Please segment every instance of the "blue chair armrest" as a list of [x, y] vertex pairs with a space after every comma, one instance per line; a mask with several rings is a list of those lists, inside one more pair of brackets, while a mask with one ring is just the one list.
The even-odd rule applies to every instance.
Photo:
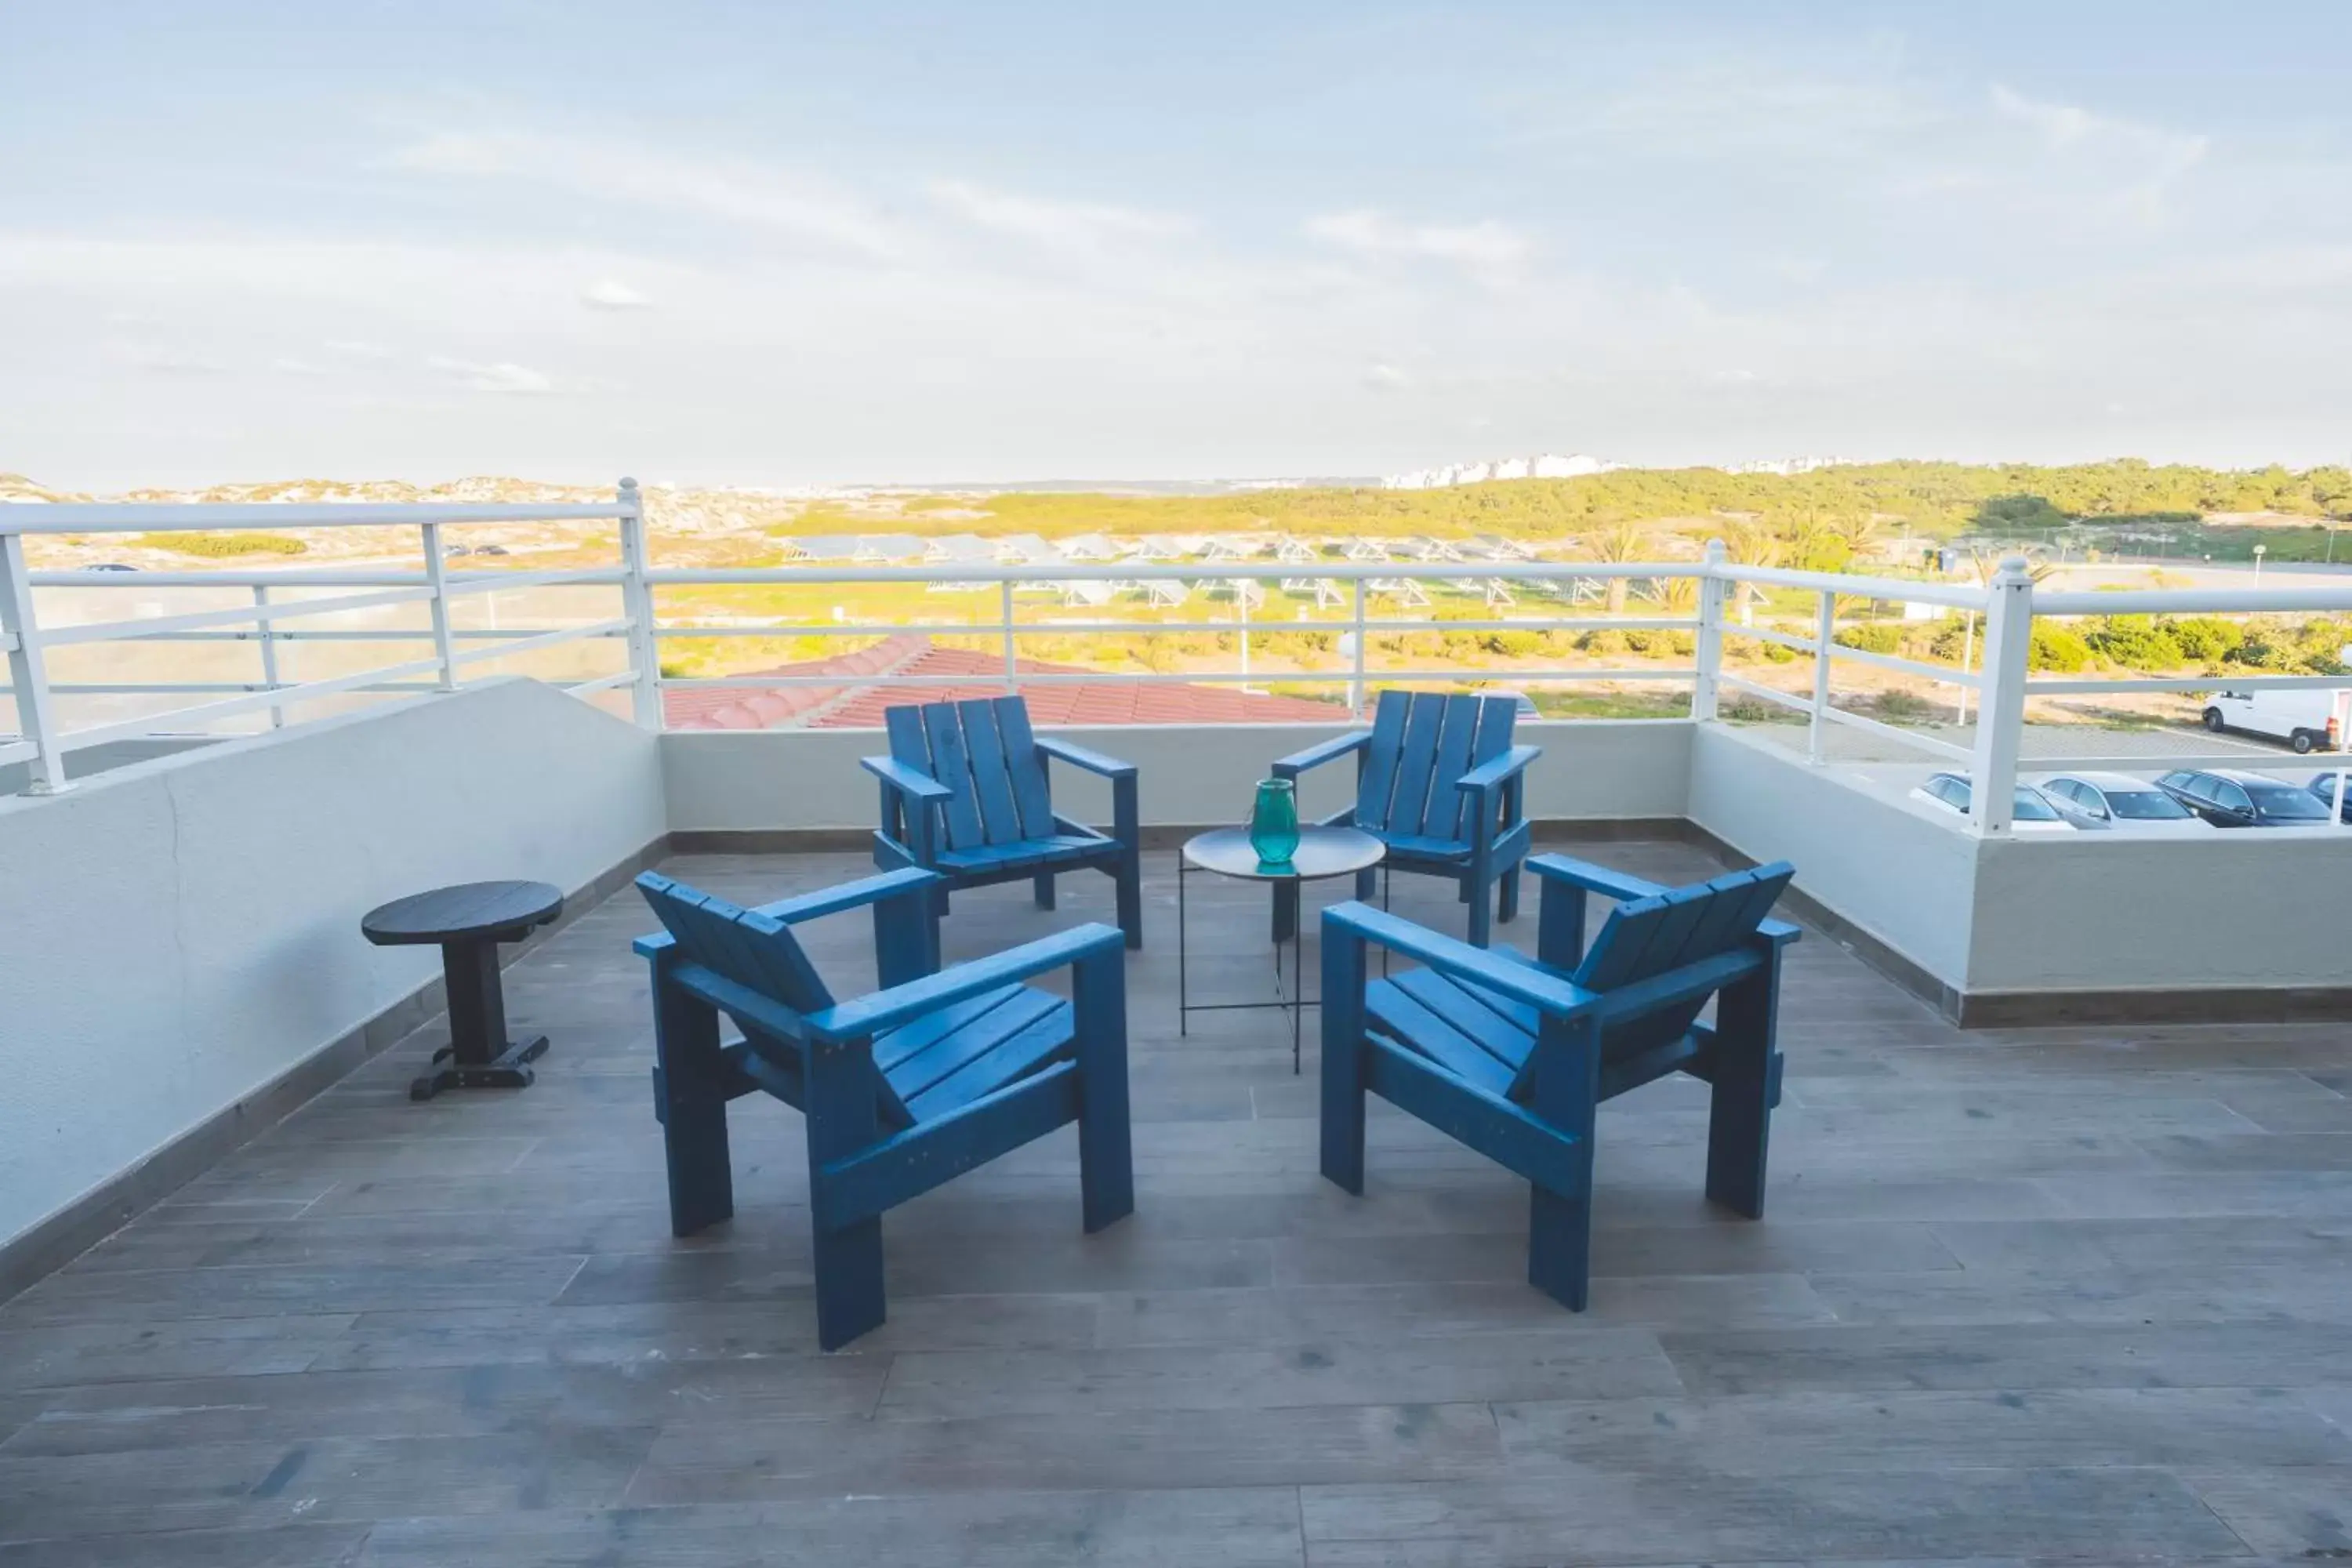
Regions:
[[1138, 772], [1136, 764], [1113, 759], [1091, 750], [1057, 738], [1041, 737], [1034, 742], [1041, 754], [1057, 759], [1086, 771], [1114, 780], [1135, 776]]
[[1477, 984], [1556, 1017], [1573, 1017], [1596, 1010], [1606, 999], [1550, 973], [1505, 958], [1352, 900], [1326, 909], [1321, 916], [1326, 929], [1336, 926], [1391, 951], [1416, 960], [1441, 973]]
[[1794, 923], [1783, 921], [1767, 919], [1759, 925], [1759, 934], [1768, 940], [1777, 948], [1793, 943], [1801, 937], [1801, 929]]
[[1486, 791], [1494, 789], [1519, 774], [1540, 755], [1541, 748], [1533, 746], [1515, 746], [1457, 780], [1457, 788], [1465, 791]]
[[1317, 744], [1277, 761], [1273, 765], [1273, 774], [1278, 778], [1294, 778], [1299, 773], [1360, 750], [1370, 742], [1370, 731], [1356, 731]]
[[950, 1005], [1107, 952], [1124, 957], [1124, 935], [1118, 928], [1097, 922], [1080, 926], [999, 953], [961, 963], [950, 970], [863, 996], [803, 1017], [803, 1028], [812, 1038], [837, 1041], [870, 1037]]
[[1624, 901], [1653, 896], [1666, 890], [1661, 884], [1579, 859], [1557, 854], [1547, 854], [1529, 858], [1525, 868], [1539, 877]]
[[919, 868], [905, 868], [814, 892], [768, 903], [752, 910], [789, 924], [812, 920], [877, 903], [890, 898], [909, 893], [944, 880], [938, 873]]
[[886, 784], [919, 803], [951, 799], [952, 792], [931, 777], [907, 764], [887, 756], [867, 756], [861, 759], [861, 765]]

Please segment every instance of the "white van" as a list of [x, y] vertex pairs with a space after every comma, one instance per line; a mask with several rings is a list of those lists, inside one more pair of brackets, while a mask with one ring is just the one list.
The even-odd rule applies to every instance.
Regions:
[[2343, 701], [2350, 694], [2342, 689], [2261, 689], [2246, 691], [2221, 691], [2211, 694], [2201, 718], [2209, 731], [2239, 731], [2285, 742], [2299, 754], [2317, 750], [2336, 750], [2342, 737]]

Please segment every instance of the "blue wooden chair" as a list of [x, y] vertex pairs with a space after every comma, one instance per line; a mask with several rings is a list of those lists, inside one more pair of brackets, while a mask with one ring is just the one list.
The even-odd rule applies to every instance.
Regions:
[[[875, 861], [883, 869], [912, 866], [934, 871], [942, 879], [935, 898], [943, 914], [949, 891], [1031, 878], [1039, 907], [1054, 908], [1055, 875], [1085, 867], [1102, 870], [1115, 881], [1117, 918], [1129, 948], [1141, 948], [1140, 852], [1136, 768], [1065, 741], [1035, 738], [1021, 697], [890, 707], [884, 711], [890, 755], [863, 758], [863, 765], [881, 781], [881, 825], [875, 836]], [[1052, 808], [1045, 761], [1052, 757], [1111, 781], [1114, 826], [1108, 835], [1057, 814]]]
[[[1323, 912], [1321, 1170], [1328, 1179], [1359, 1195], [1363, 1187], [1366, 1091], [1374, 1092], [1529, 1180], [1532, 1190], [1528, 1281], [1576, 1310], [1587, 1304], [1595, 1117], [1601, 1102], [1676, 1070], [1712, 1085], [1706, 1195], [1748, 1218], [1762, 1215], [1769, 1112], [1779, 1102], [1782, 1066], [1775, 1038], [1781, 949], [1799, 936], [1796, 926], [1765, 917], [1793, 873], [1784, 861], [1674, 890], [1558, 855], [1527, 862], [1541, 880], [1537, 958], [1506, 947], [1485, 952], [1355, 901]], [[1425, 966], [1372, 982], [1366, 969], [1367, 942], [1417, 960]], [[1587, 891], [1620, 900], [1588, 951], [1583, 943]], [[1713, 1026], [1697, 1022], [1710, 998], [1717, 999]]]
[[[1447, 877], [1458, 882], [1461, 901], [1469, 905], [1469, 940], [1481, 948], [1489, 942], [1489, 904], [1497, 903], [1502, 922], [1517, 918], [1520, 865], [1528, 849], [1521, 777], [1541, 749], [1512, 744], [1517, 699], [1389, 690], [1379, 692], [1372, 727], [1325, 742], [1274, 763], [1275, 777], [1290, 779], [1351, 752], [1358, 757], [1358, 792], [1353, 805], [1323, 820], [1327, 826], [1351, 826], [1383, 840], [1389, 868]], [[1275, 889], [1275, 940], [1295, 935], [1298, 907], [1297, 884], [1277, 882]], [[1370, 900], [1376, 889], [1376, 871], [1367, 870], [1357, 877], [1357, 898]]]
[[[885, 1321], [880, 1215], [888, 1209], [1070, 1121], [1077, 1121], [1084, 1228], [1092, 1233], [1131, 1213], [1133, 1202], [1126, 1053], [1124, 953], [1114, 928], [1091, 923], [942, 972], [938, 967], [933, 873], [904, 869], [748, 910], [648, 871], [636, 883], [667, 932], [635, 942], [651, 963], [656, 1025], [655, 1108], [664, 1131], [673, 1234], [688, 1237], [733, 1215], [726, 1103], [758, 1089], [803, 1110], [806, 1121], [818, 1334], [823, 1349], [835, 1349]], [[875, 913], [879, 992], [836, 1003], [792, 933], [794, 924], [869, 905]], [[1075, 972], [1072, 1001], [1021, 982], [1066, 965]], [[740, 1027], [740, 1041], [721, 1043], [720, 1014]]]

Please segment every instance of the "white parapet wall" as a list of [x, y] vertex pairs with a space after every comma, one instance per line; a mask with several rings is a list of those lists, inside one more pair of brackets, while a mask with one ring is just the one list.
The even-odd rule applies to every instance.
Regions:
[[359, 935], [360, 917], [375, 903], [445, 883], [526, 877], [575, 890], [661, 840], [666, 831], [657, 744], [651, 735], [541, 684], [512, 679], [384, 711], [319, 722], [108, 771], [54, 798], [0, 798], [0, 1247], [223, 1115], [410, 996], [439, 974], [436, 949], [371, 947]]
[[[878, 812], [876, 781], [857, 765], [859, 757], [887, 752], [886, 737], [875, 731], [811, 730], [756, 731], [675, 731], [661, 737], [670, 827], [677, 832], [788, 832], [872, 828]], [[1527, 814], [1538, 821], [1674, 819], [1685, 816], [1694, 725], [1683, 720], [1523, 722], [1517, 738], [1545, 752], [1528, 774]], [[1105, 726], [1062, 731], [1071, 742], [1139, 765], [1139, 812], [1146, 826], [1237, 823], [1247, 816], [1253, 787], [1276, 759], [1346, 731], [1338, 725]], [[1055, 763], [1053, 784], [1057, 807], [1083, 819], [1108, 822], [1108, 790], [1090, 776]], [[1319, 816], [1339, 809], [1354, 797], [1354, 764], [1342, 760], [1308, 775], [1301, 793], [1302, 815]]]

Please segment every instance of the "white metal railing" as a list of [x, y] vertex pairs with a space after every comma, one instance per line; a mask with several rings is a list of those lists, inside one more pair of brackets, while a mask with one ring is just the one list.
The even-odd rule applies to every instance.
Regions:
[[[1979, 782], [1975, 832], [2007, 833], [2026, 700], [2039, 696], [2208, 689], [2217, 678], [2027, 679], [2033, 617], [2197, 612], [2352, 611], [2352, 587], [2038, 594], [2022, 560], [2010, 559], [1987, 586], [1733, 565], [1717, 542], [1698, 563], [1298, 561], [1295, 550], [1263, 560], [802, 564], [765, 570], [654, 567], [639, 489], [625, 479], [611, 500], [591, 504], [32, 505], [0, 507], [0, 632], [17, 732], [0, 741], [0, 765], [26, 763], [35, 793], [64, 788], [67, 755], [133, 735], [182, 731], [261, 711], [277, 726], [296, 705], [344, 695], [405, 696], [454, 689], [482, 662], [594, 638], [624, 645], [622, 668], [561, 683], [583, 698], [625, 688], [638, 723], [662, 727], [665, 689], [971, 685], [973, 675], [800, 673], [664, 678], [661, 646], [708, 639], [945, 635], [994, 645], [1009, 687], [1123, 683], [1326, 685], [1342, 687], [1351, 713], [1372, 681], [1461, 681], [1465, 669], [1375, 668], [1369, 656], [1375, 636], [1437, 632], [1691, 631], [1696, 652], [1687, 662], [1477, 670], [1474, 679], [1516, 683], [1690, 681], [1694, 721], [1717, 721], [1726, 691], [1789, 710], [1805, 721], [1809, 759], [1829, 761], [1828, 734], [1842, 726], [1969, 766]], [[25, 534], [413, 527], [422, 565], [131, 573], [26, 570]], [[961, 620], [785, 622], [756, 615], [719, 623], [662, 614], [662, 591], [730, 586], [893, 584], [962, 588], [982, 595], [993, 612]], [[474, 524], [602, 521], [617, 525], [618, 564], [539, 571], [453, 570], [442, 531]], [[1034, 671], [1019, 668], [1024, 637], [1238, 634], [1239, 668], [1178, 671]], [[114, 642], [255, 645], [258, 679], [50, 680], [50, 651]], [[1859, 600], [1925, 604], [1966, 615], [1966, 637], [1958, 667], [1843, 645], [1835, 640], [1843, 605]], [[1979, 721], [1966, 745], [1837, 706], [1833, 668], [1841, 661], [1942, 684], [1957, 694], [1956, 718]], [[1216, 587], [1229, 595], [1225, 618], [1123, 619], [1110, 613], [1025, 619], [1017, 595], [1074, 582], [1149, 592], [1153, 584]], [[225, 589], [250, 595], [249, 603], [135, 618], [44, 626], [35, 613], [36, 589]], [[485, 628], [458, 626], [452, 608], [478, 594], [570, 586], [614, 589], [616, 611], [569, 625]], [[430, 653], [313, 679], [292, 679], [283, 660], [305, 644], [429, 643]], [[1611, 580], [1658, 581], [1696, 580], [1696, 605], [1687, 613], [1593, 614], [1580, 608]], [[1339, 638], [1340, 667], [1251, 671], [1251, 637], [1274, 632]], [[1726, 646], [1739, 642], [1783, 647], [1812, 660], [1810, 690], [1790, 691], [1725, 668]], [[1458, 584], [1485, 596], [1488, 615], [1445, 620], [1390, 610], [1399, 583]], [[102, 696], [193, 699], [165, 713], [69, 727], [59, 721], [57, 699]], [[1811, 595], [1809, 625], [1751, 624], [1729, 612], [1741, 590]], [[1313, 581], [1315, 607], [1345, 614], [1288, 621], [1266, 615], [1264, 586]], [[425, 627], [318, 626], [319, 617], [423, 605]], [[2231, 676], [2231, 689], [2344, 686], [2333, 676]], [[1517, 591], [1556, 595], [1558, 606], [1496, 616]], [[2141, 757], [2065, 760], [2065, 765], [2147, 764]]]

